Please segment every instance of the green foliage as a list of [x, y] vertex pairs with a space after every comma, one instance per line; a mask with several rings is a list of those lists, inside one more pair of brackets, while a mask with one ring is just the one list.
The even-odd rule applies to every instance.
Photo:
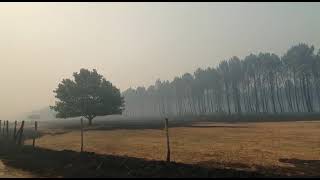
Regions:
[[94, 117], [115, 114], [121, 114], [123, 110], [124, 104], [123, 96], [121, 98], [120, 90], [115, 87], [94, 69], [92, 72], [86, 69], [81, 69], [79, 74], [78, 72], [73, 73], [74, 80], [68, 79], [63, 79], [56, 90], [52, 91], [56, 94], [55, 97], [60, 101], [56, 101], [55, 106], [50, 107], [57, 112], [56, 118], [62, 118], [77, 117], [82, 116], [86, 118], [91, 122]]

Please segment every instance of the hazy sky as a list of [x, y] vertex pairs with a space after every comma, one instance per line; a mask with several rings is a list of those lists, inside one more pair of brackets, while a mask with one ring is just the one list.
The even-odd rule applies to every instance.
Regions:
[[81, 68], [95, 68], [122, 91], [129, 87], [153, 84], [157, 78], [172, 80], [174, 76], [187, 72], [192, 72], [199, 67], [215, 66], [220, 61], [234, 55], [242, 57], [251, 53], [257, 53], [261, 51], [273, 52], [281, 55], [292, 45], [302, 42], [315, 45], [316, 49], [320, 47], [320, 3], [0, 3], [0, 80], [1, 84], [0, 97], [0, 119], [10, 118], [14, 115], [54, 104], [54, 96], [53, 91], [63, 78], [71, 77], [73, 72], [77, 71]]

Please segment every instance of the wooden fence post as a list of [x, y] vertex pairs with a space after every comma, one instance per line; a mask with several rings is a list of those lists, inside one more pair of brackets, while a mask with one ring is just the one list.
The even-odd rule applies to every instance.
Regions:
[[23, 120], [21, 126], [19, 130], [19, 135], [18, 144], [21, 145], [22, 143], [22, 138], [24, 126], [24, 122]]
[[168, 128], [169, 130], [168, 123], [168, 118], [165, 118], [165, 127], [166, 135], [167, 149], [167, 156], [166, 161], [169, 162], [170, 162], [170, 146], [169, 139], [169, 135]]
[[4, 133], [2, 133], [4, 137], [5, 134], [5, 131], [6, 121], [4, 119], [3, 124], [3, 128], [2, 132]]
[[0, 132], [1, 134], [2, 124], [2, 120], [0, 120]]
[[81, 152], [83, 152], [83, 120], [81, 117]]
[[[18, 129], [17, 129], [14, 139], [14, 143], [18, 144], [18, 137], [20, 133], [21, 129], [21, 127]], [[17, 122], [17, 128], [18, 126], [18, 120]], [[21, 126], [21, 125], [20, 124], [20, 126]]]
[[13, 138], [15, 142], [16, 138], [16, 132], [17, 134], [16, 130], [17, 126], [17, 121], [15, 119], [14, 127]]
[[35, 122], [35, 130], [33, 136], [33, 148], [35, 148], [35, 140], [37, 132], [37, 129], [38, 125], [36, 120]]
[[7, 119], [6, 124], [6, 137], [9, 138], [9, 121]]

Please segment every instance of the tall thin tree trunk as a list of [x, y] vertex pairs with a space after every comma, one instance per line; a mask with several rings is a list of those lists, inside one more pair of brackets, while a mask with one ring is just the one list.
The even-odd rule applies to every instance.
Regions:
[[269, 83], [271, 94], [271, 99], [273, 108], [273, 112], [276, 113], [277, 113], [275, 103], [275, 98], [274, 95], [275, 94], [274, 90], [275, 92], [274, 88], [274, 84], [273, 80], [270, 76], [269, 74]]
[[294, 71], [294, 79], [293, 77], [294, 81], [294, 91], [296, 106], [297, 112], [300, 112], [299, 104], [298, 91], [297, 86], [296, 75]]
[[230, 116], [231, 113], [230, 106], [229, 95], [228, 90], [228, 86], [226, 82], [225, 81], [225, 85], [226, 91], [225, 90], [227, 102], [228, 112]]
[[255, 96], [256, 106], [255, 110], [256, 108], [256, 113], [260, 112], [259, 100], [258, 96], [257, 83], [255, 77], [254, 78], [254, 88]]

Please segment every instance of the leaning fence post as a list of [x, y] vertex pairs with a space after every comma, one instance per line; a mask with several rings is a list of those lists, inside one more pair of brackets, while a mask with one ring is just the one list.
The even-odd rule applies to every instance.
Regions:
[[15, 119], [14, 125], [14, 129], [13, 136], [14, 142], [16, 139], [16, 132], [17, 134], [16, 130], [17, 126], [17, 121]]
[[33, 136], [33, 148], [35, 148], [35, 140], [37, 132], [37, 127], [38, 125], [36, 120], [35, 122], [35, 130]]
[[167, 149], [167, 156], [166, 161], [169, 162], [170, 162], [170, 146], [169, 139], [168, 124], [168, 118], [165, 118], [165, 127], [166, 135]]
[[18, 144], [21, 145], [22, 143], [22, 138], [24, 125], [24, 121], [23, 120], [21, 126], [19, 130], [19, 135]]
[[83, 120], [81, 117], [81, 152], [83, 152]]

